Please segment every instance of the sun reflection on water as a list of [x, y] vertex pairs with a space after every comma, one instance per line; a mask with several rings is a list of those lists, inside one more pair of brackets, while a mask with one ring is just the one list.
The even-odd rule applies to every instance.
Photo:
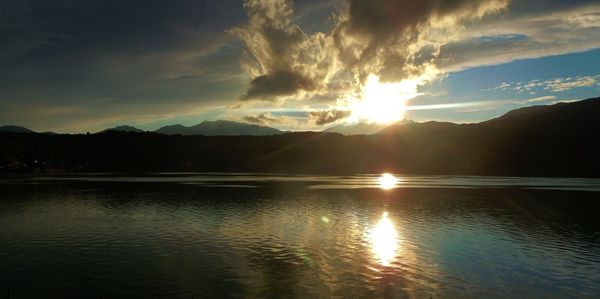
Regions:
[[396, 177], [389, 173], [383, 173], [378, 179], [379, 187], [384, 190], [388, 190], [392, 189], [396, 187], [399, 181]]
[[377, 261], [384, 266], [389, 266], [396, 256], [398, 247], [397, 233], [393, 223], [388, 217], [388, 212], [384, 212], [381, 219], [379, 220], [377, 224], [370, 232], [370, 241], [372, 246], [372, 250]]

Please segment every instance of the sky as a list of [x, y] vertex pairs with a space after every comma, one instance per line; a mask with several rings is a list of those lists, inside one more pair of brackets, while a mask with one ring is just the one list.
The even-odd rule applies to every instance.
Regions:
[[286, 130], [321, 130], [335, 125], [362, 122], [393, 122], [404, 118], [419, 121], [476, 122], [497, 117], [510, 110], [523, 107], [573, 101], [600, 96], [600, 2], [593, 0], [369, 0], [258, 0], [180, 1], [86, 0], [2, 0], [0, 4], [0, 125], [16, 124], [38, 131], [78, 133], [127, 124], [151, 131], [170, 124], [194, 125], [205, 120], [223, 119], [264, 125]]

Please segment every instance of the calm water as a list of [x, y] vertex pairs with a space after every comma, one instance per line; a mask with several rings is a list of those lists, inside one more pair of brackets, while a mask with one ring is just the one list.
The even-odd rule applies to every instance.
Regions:
[[600, 201], [600, 181], [592, 179], [554, 179], [455, 177], [398, 177], [396, 189], [382, 190], [376, 175], [325, 177], [228, 174], [162, 174], [139, 176], [96, 175], [51, 177], [12, 177], [0, 179], [0, 299], [10, 287], [12, 298], [146, 298], [276, 297], [407, 298], [485, 297], [572, 298], [600, 297], [600, 221], [596, 217]]

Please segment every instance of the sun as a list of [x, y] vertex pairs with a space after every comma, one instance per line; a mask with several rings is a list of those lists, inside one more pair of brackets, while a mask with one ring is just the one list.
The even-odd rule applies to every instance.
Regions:
[[407, 101], [419, 95], [417, 88], [420, 82], [418, 79], [408, 79], [395, 83], [381, 83], [377, 75], [370, 75], [365, 84], [359, 99], [355, 98], [349, 98], [348, 105], [352, 115], [348, 118], [349, 122], [356, 122], [365, 121], [371, 123], [389, 124], [403, 119], [406, 108]]

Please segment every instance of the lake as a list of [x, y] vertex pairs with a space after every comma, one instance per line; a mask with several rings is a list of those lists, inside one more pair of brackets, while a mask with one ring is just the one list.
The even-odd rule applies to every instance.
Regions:
[[600, 297], [600, 220], [597, 216], [600, 205], [600, 179], [431, 176], [396, 176], [387, 181], [378, 175], [334, 176], [285, 176], [273, 174], [156, 173], [139, 175], [102, 174], [0, 177], [0, 297], [8, 293], [14, 298], [212, 298], [216, 297], [403, 298], [524, 298], [579, 298]]

